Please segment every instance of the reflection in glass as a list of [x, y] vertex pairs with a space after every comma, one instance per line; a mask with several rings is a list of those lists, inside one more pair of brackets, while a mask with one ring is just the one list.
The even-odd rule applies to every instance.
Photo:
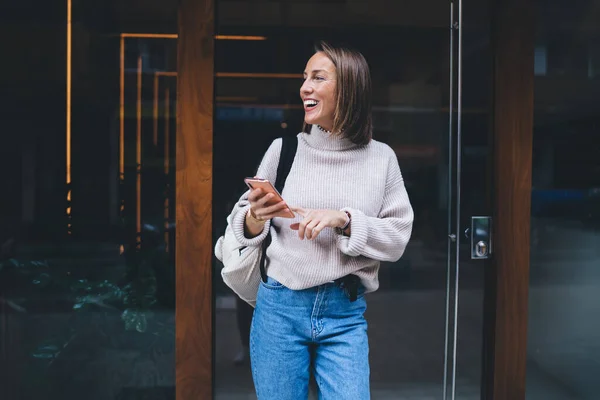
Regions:
[[[15, 200], [1, 208], [0, 239], [0, 361], [3, 366], [2, 399], [24, 399], [173, 399], [175, 390], [174, 196], [176, 41], [173, 35], [137, 35], [130, 32], [153, 32], [155, 25], [176, 31], [176, 6], [151, 16], [151, 11], [138, 12], [132, 2], [68, 2], [41, 7], [31, 14], [14, 9], [12, 35], [19, 46], [39, 49], [45, 56], [45, 63], [32, 63], [20, 56], [11, 61], [19, 66], [12, 76], [0, 78], [20, 81], [15, 100], [16, 115], [6, 119], [12, 138], [2, 134], [2, 146], [13, 150], [3, 158], [2, 183], [14, 182], [19, 190], [11, 192]], [[28, 43], [31, 28], [35, 33], [35, 43]], [[133, 22], [131, 14], [142, 19]]]
[[531, 255], [530, 272], [527, 381], [527, 399], [596, 399], [600, 390], [600, 267], [600, 154], [598, 150], [599, 127], [598, 100], [600, 93], [600, 84], [597, 73], [600, 38], [596, 32], [600, 21], [596, 11], [600, 5], [598, 1], [585, 1], [574, 4], [566, 1], [554, 1], [552, 7], [537, 6], [537, 47], [545, 49], [545, 71], [535, 77], [535, 96], [533, 170], [531, 209]]

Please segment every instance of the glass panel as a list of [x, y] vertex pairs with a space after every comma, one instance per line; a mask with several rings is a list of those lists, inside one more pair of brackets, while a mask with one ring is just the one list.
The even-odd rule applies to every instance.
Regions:
[[457, 141], [460, 154], [460, 172], [459, 193], [453, 200], [459, 202], [460, 216], [453, 218], [453, 224], [459, 217], [460, 225], [454, 232], [459, 243], [458, 270], [455, 264], [450, 272], [450, 300], [451, 320], [449, 337], [451, 341], [449, 348], [455, 347], [455, 354], [449, 354], [448, 358], [452, 364], [448, 366], [449, 374], [447, 391], [449, 399], [479, 399], [481, 389], [485, 272], [489, 265], [488, 260], [471, 260], [471, 238], [467, 229], [471, 227], [471, 217], [476, 216], [491, 216], [490, 196], [492, 171], [491, 103], [491, 73], [490, 22], [489, 1], [471, 2], [455, 2], [455, 20], [460, 28], [460, 35], [457, 41], [457, 77], [456, 105]]
[[1, 25], [3, 37], [10, 38], [11, 56], [0, 79], [15, 88], [1, 135], [1, 180], [10, 190], [10, 196], [3, 196], [0, 220], [0, 297], [1, 321], [0, 351], [2, 366], [2, 399], [173, 399], [175, 391], [174, 197], [176, 36], [133, 35], [177, 32], [176, 3], [154, 9], [129, 1], [70, 1], [13, 6]]
[[[448, 276], [448, 188], [456, 179], [449, 176], [450, 153], [457, 150], [449, 145], [450, 69], [450, 3], [442, 0], [415, 2], [381, 1], [256, 3], [245, 9], [245, 3], [221, 0], [217, 2], [216, 69], [217, 73], [214, 144], [214, 241], [225, 231], [226, 217], [245, 188], [243, 178], [254, 172], [264, 152], [272, 140], [283, 135], [296, 135], [301, 129], [304, 114], [299, 97], [301, 74], [317, 39], [340, 38], [362, 51], [370, 65], [373, 78], [375, 138], [388, 144], [396, 151], [416, 216], [413, 236], [403, 258], [398, 263], [383, 263], [380, 272], [380, 290], [367, 296], [372, 390], [373, 398], [441, 398], [443, 394], [447, 288], [449, 278], [454, 291], [455, 272]], [[489, 60], [487, 20], [474, 22], [485, 14], [482, 7], [473, 12], [469, 33], [465, 33], [465, 74], [472, 74], [465, 89], [463, 121], [465, 180], [471, 181], [466, 187], [463, 217], [482, 212], [478, 200], [484, 195], [485, 157], [488, 141], [487, 72], [480, 71]], [[222, 282], [219, 272], [223, 266], [215, 259], [215, 398], [253, 397], [252, 376], [243, 344], [247, 339], [252, 310], [236, 299]], [[481, 345], [482, 267], [461, 262], [465, 295], [459, 308], [458, 393], [479, 393]], [[258, 36], [262, 40], [225, 40], [232, 35]], [[456, 263], [456, 254], [453, 249], [449, 257]], [[453, 351], [453, 339], [451, 335], [449, 351]]]
[[597, 399], [600, 388], [600, 280], [600, 153], [598, 149], [599, 126], [598, 101], [600, 97], [600, 82], [598, 74], [600, 47], [598, 1], [584, 1], [573, 3], [562, 0], [557, 0], [536, 8], [537, 52], [545, 56], [536, 58], [533, 171], [531, 217], [531, 249], [528, 340], [527, 399]]

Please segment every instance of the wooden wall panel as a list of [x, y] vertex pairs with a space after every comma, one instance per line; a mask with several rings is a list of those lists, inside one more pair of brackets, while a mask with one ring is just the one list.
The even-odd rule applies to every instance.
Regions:
[[176, 162], [176, 345], [176, 392], [178, 400], [203, 400], [212, 398], [212, 256], [212, 171], [213, 143], [214, 9], [213, 0], [180, 0], [179, 9]]
[[496, 296], [490, 314], [493, 333], [487, 356], [489, 368], [485, 369], [487, 375], [486, 398], [497, 400], [519, 400], [525, 398], [526, 350], [527, 339], [529, 271], [530, 253], [530, 211], [532, 158], [534, 71], [534, 19], [533, 0], [495, 0], [492, 16], [493, 20], [494, 82], [494, 239], [495, 252], [492, 268], [492, 291]]

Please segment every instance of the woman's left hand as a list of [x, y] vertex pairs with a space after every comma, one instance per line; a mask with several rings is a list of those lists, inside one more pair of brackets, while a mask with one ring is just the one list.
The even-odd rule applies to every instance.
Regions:
[[348, 218], [345, 212], [336, 210], [320, 210], [306, 209], [299, 207], [289, 207], [293, 212], [297, 213], [303, 217], [303, 220], [299, 223], [294, 223], [289, 227], [293, 230], [298, 230], [298, 234], [301, 241], [305, 238], [311, 240], [316, 238], [324, 228], [342, 228], [346, 223]]

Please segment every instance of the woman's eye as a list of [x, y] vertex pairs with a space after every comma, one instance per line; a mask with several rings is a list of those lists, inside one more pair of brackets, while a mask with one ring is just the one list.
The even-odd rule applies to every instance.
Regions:
[[324, 80], [324, 77], [317, 76], [313, 79], [318, 80]]

